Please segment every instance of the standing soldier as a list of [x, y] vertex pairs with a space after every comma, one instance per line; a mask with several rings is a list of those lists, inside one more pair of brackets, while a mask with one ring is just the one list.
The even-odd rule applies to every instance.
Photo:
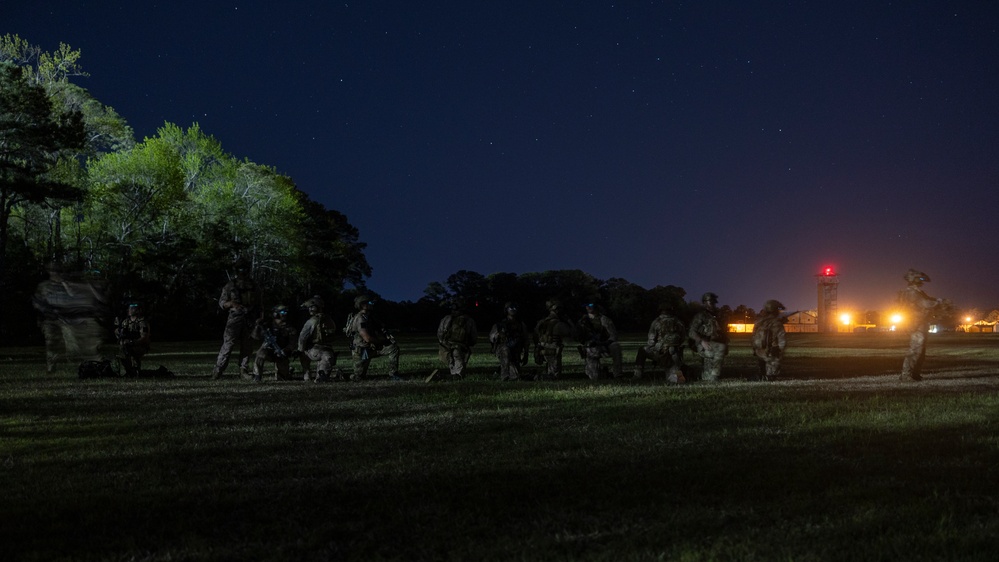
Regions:
[[774, 381], [781, 375], [780, 366], [786, 345], [786, 336], [783, 319], [780, 313], [786, 308], [779, 301], [769, 300], [765, 303], [761, 316], [754, 325], [752, 335], [752, 346], [754, 354], [758, 358], [759, 374], [750, 380], [757, 381], [761, 380]]
[[617, 339], [616, 327], [611, 319], [602, 313], [594, 303], [585, 304], [585, 313], [577, 323], [577, 340], [583, 344], [578, 347], [581, 358], [585, 360], [585, 373], [592, 380], [599, 378], [601, 369], [600, 362], [601, 357], [610, 357], [612, 361], [612, 376], [619, 379], [622, 375], [622, 351]]
[[252, 334], [253, 338], [263, 342], [257, 351], [254, 362], [253, 373], [255, 382], [261, 382], [265, 361], [274, 361], [276, 365], [276, 371], [274, 380], [290, 379], [290, 359], [295, 349], [298, 333], [288, 322], [288, 308], [283, 305], [278, 305], [272, 308], [271, 320], [266, 321], [262, 318], [258, 320]]
[[520, 365], [527, 365], [528, 357], [530, 333], [526, 324], [517, 318], [517, 305], [512, 302], [508, 302], [503, 306], [507, 316], [492, 326], [489, 336], [489, 340], [493, 347], [493, 351], [499, 360], [501, 380], [506, 381], [520, 380]]
[[252, 332], [255, 325], [256, 293], [256, 286], [250, 277], [245, 266], [241, 266], [233, 278], [223, 288], [218, 301], [220, 308], [229, 312], [223, 335], [223, 340], [211, 378], [216, 380], [222, 377], [228, 365], [233, 348], [238, 346], [240, 374], [244, 379], [252, 380], [249, 364], [251, 354], [255, 346], [252, 337]]
[[664, 304], [660, 309], [658, 317], [651, 323], [648, 334], [647, 345], [638, 349], [635, 365], [634, 375], [636, 379], [643, 376], [646, 359], [650, 359], [656, 364], [665, 368], [667, 375], [667, 382], [674, 384], [681, 384], [687, 382], [683, 373], [684, 366], [683, 359], [683, 343], [687, 336], [687, 328], [680, 319], [676, 317], [674, 307], [670, 304]]
[[464, 298], [456, 297], [451, 300], [451, 313], [442, 319], [438, 327], [437, 336], [439, 343], [439, 354], [441, 361], [448, 365], [452, 380], [459, 380], [463, 378], [465, 368], [471, 355], [471, 349], [477, 341], [477, 328], [473, 319], [466, 314]]
[[717, 309], [718, 297], [715, 293], [707, 292], [702, 297], [702, 309], [693, 317], [688, 334], [694, 345], [694, 349], [703, 358], [702, 380], [708, 382], [716, 382], [720, 378], [722, 363], [728, 352], [728, 337], [719, 319]]
[[374, 357], [384, 356], [388, 358], [388, 368], [390, 380], [403, 380], [399, 375], [399, 358], [400, 350], [393, 336], [385, 331], [383, 327], [371, 315], [375, 302], [369, 295], [361, 295], [355, 298], [354, 304], [357, 312], [349, 316], [344, 329], [345, 334], [352, 339], [351, 348], [353, 363], [352, 381], [361, 381], [367, 376], [370, 360]]
[[311, 380], [310, 370], [312, 361], [317, 362], [315, 383], [330, 382], [331, 374], [340, 378], [334, 370], [337, 356], [332, 347], [336, 327], [334, 321], [324, 315], [324, 301], [320, 296], [316, 295], [304, 302], [300, 307], [308, 309], [310, 317], [303, 326], [298, 337], [298, 350], [301, 354], [300, 360], [303, 370], [303, 379], [306, 383]]
[[129, 304], [127, 317], [123, 320], [115, 319], [115, 335], [118, 341], [122, 355], [122, 361], [126, 376], [137, 377], [141, 372], [141, 359], [150, 349], [151, 336], [149, 323], [145, 317], [140, 303], [133, 302]]
[[547, 364], [545, 379], [557, 379], [562, 373], [562, 352], [564, 345], [564, 340], [571, 332], [571, 326], [560, 316], [561, 304], [555, 300], [550, 300], [545, 303], [550, 315], [537, 322], [533, 336], [535, 347], [535, 362], [540, 365]]
[[942, 304], [942, 299], [929, 297], [921, 288], [923, 282], [930, 282], [929, 277], [924, 273], [910, 268], [904, 277], [908, 284], [906, 288], [898, 295], [908, 310], [909, 347], [904, 359], [900, 380], [904, 382], [916, 382], [922, 380], [921, 371], [925, 356], [930, 317], [934, 310]]

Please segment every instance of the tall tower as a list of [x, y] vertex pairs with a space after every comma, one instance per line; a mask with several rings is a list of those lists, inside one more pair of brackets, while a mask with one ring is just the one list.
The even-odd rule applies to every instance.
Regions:
[[818, 302], [817, 311], [817, 323], [819, 332], [828, 332], [833, 333], [837, 331], [836, 320], [838, 308], [838, 285], [839, 281], [837, 275], [832, 267], [825, 266], [820, 274], [816, 275], [817, 283]]

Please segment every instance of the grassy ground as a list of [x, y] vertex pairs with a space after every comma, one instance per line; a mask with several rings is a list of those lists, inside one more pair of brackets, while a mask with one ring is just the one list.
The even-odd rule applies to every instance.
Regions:
[[[735, 340], [723, 383], [668, 387], [655, 378], [624, 382], [586, 380], [578, 357], [566, 353], [567, 378], [558, 382], [504, 383], [494, 379], [495, 361], [483, 348], [474, 359], [469, 381], [426, 384], [422, 379], [438, 365], [433, 341], [400, 336], [408, 382], [390, 382], [376, 359], [371, 382], [320, 385], [291, 382], [246, 383], [233, 376], [218, 382], [207, 379], [218, 344], [158, 345], [146, 366], [167, 365], [177, 378], [79, 380], [70, 372], [45, 376], [39, 349], [0, 349], [0, 559], [25, 560], [993, 560], [999, 544], [999, 336], [962, 334], [931, 337], [925, 382], [905, 385], [896, 379], [906, 341], [894, 335], [794, 336], [784, 368], [790, 380], [774, 383], [742, 382], [754, 368], [745, 338]], [[630, 363], [641, 338], [627, 340], [624, 357]]]

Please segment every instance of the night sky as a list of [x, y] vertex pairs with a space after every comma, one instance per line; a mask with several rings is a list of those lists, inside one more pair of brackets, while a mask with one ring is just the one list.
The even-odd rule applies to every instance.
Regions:
[[722, 304], [758, 307], [775, 297], [792, 310], [816, 307], [815, 275], [828, 264], [840, 273], [840, 308], [887, 309], [911, 266], [930, 274], [927, 292], [965, 307], [998, 308], [999, 110], [999, 1], [561, 2], [550, 1], [183, 2], [6, 2], [0, 15], [0, 34], [14, 33], [50, 52], [62, 42], [82, 51], [81, 64], [90, 76], [75, 81], [128, 120], [140, 141], [168, 121], [186, 128], [196, 122], [233, 155], [277, 168], [314, 199], [343, 213], [358, 228], [374, 273], [368, 286], [390, 300], [417, 300], [428, 283], [462, 269], [483, 273], [581, 269], [601, 279], [621, 277], [643, 286], [678, 285], [696, 299], [705, 291], [717, 292]]

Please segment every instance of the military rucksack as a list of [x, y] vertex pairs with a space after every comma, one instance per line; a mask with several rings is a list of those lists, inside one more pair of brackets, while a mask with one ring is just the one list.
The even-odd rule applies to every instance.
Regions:
[[78, 376], [80, 379], [99, 378], [104, 378], [119, 377], [120, 375], [115, 369], [110, 360], [85, 360], [78, 366]]
[[668, 317], [656, 325], [656, 340], [662, 347], [673, 347], [682, 345], [686, 337], [686, 331], [682, 323], [674, 318]]
[[345, 324], [343, 330], [344, 333], [348, 338], [352, 339], [356, 333], [356, 331], [354, 328], [355, 313], [349, 313]]
[[468, 335], [466, 327], [467, 322], [464, 315], [451, 315], [450, 325], [449, 325], [446, 332], [446, 341], [452, 343], [467, 344]]

